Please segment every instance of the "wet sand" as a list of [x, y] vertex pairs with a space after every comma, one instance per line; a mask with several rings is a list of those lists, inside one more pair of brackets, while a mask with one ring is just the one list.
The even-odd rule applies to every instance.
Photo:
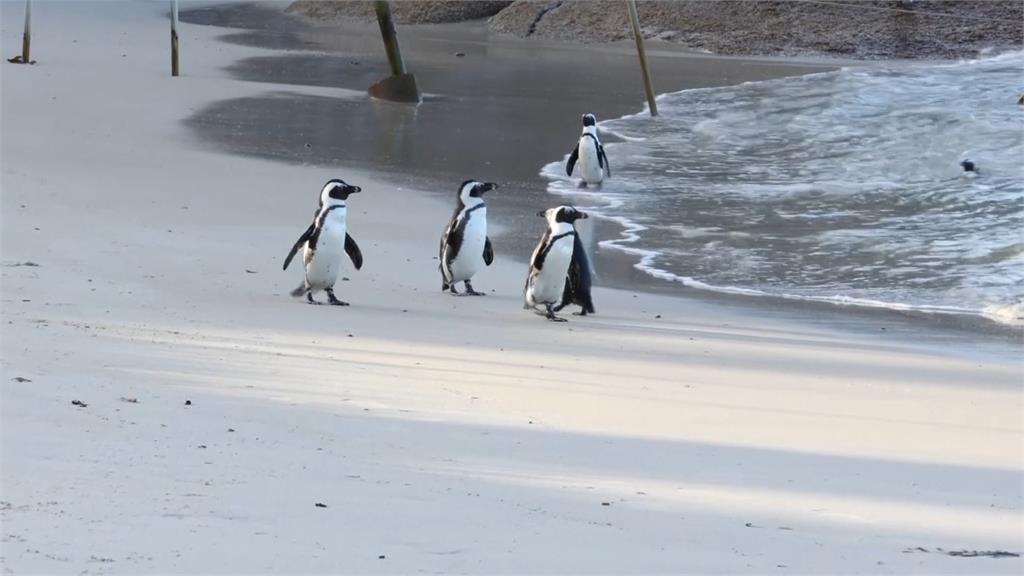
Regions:
[[[556, 203], [539, 174], [542, 165], [568, 154], [578, 137], [580, 114], [589, 111], [604, 119], [641, 111], [645, 103], [635, 52], [629, 45], [581, 46], [566, 43], [528, 41], [489, 34], [484, 22], [399, 28], [405, 60], [427, 98], [417, 107], [366, 99], [347, 100], [282, 93], [218, 102], [194, 115], [188, 122], [201, 137], [230, 152], [320, 166], [345, 165], [373, 170], [396, 181], [453, 195], [459, 182], [472, 177], [500, 182], [504, 187], [490, 199], [492, 216], [508, 226], [519, 227], [540, 208]], [[249, 45], [324, 51], [320, 53], [286, 53], [245, 59], [229, 67], [230, 73], [241, 79], [282, 84], [338, 87], [360, 91], [388, 74], [376, 26], [353, 24], [343, 29], [311, 25], [271, 8], [242, 9], [227, 7], [182, 12], [183, 21], [250, 28], [247, 32], [231, 34], [223, 39]], [[721, 85], [827, 70], [835, 66], [821, 63], [702, 57], [662, 43], [651, 43], [650, 59], [657, 92]], [[502, 248], [523, 260], [532, 247], [533, 237], [521, 242], [514, 234]]]

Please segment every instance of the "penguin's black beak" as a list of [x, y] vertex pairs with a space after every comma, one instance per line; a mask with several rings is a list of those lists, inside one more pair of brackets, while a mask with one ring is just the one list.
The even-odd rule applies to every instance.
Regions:
[[577, 219], [586, 219], [589, 217], [587, 213], [583, 212], [577, 212]]
[[361, 188], [357, 186], [351, 186], [349, 191], [350, 195], [352, 193], [357, 193], [361, 192]]
[[488, 192], [499, 188], [499, 185], [497, 183], [489, 182], [485, 183], [482, 189], [482, 192]]
[[537, 212], [536, 216], [540, 217], [544, 217], [546, 215], [546, 211], [544, 210]]

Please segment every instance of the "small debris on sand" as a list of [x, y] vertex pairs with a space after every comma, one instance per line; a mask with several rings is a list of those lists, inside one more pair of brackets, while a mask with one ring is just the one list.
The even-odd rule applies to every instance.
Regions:
[[77, 399], [72, 401], [72, 405], [74, 405], [80, 407], [87, 407], [87, 404]]
[[1003, 558], [1015, 558], [1020, 557], [1020, 554], [1001, 550], [986, 550], [982, 551], [974, 550], [954, 550], [948, 551], [948, 555], [958, 557], [980, 557]]
[[612, 504], [609, 502], [601, 502], [601, 505], [604, 506], [609, 506]]
[[122, 402], [131, 403], [138, 403], [138, 399], [133, 397], [120, 397], [120, 401]]
[[315, 507], [322, 508], [327, 508], [327, 505], [323, 503], [319, 502], [315, 502]]
[[245, 269], [245, 272], [249, 274], [255, 274], [258, 273], [254, 270], [249, 269]]
[[13, 381], [21, 383], [26, 382], [32, 382], [32, 380], [30, 379], [18, 376], [19, 377], [16, 377], [12, 378]]
[[382, 554], [378, 556], [378, 559], [385, 559], [386, 557], [386, 556]]
[[228, 428], [227, 431], [230, 432], [235, 432], [235, 429], [231, 428]]
[[191, 406], [192, 404], [191, 400], [186, 400], [185, 402], [185, 406]]

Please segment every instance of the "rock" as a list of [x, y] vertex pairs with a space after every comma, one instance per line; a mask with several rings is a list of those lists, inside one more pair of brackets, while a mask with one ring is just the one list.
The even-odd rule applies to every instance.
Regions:
[[327, 508], [327, 505], [323, 503], [319, 502], [315, 502], [315, 507], [322, 508]]
[[[423, 24], [456, 22], [488, 18], [511, 4], [512, 0], [495, 1], [418, 0], [418, 1], [391, 2], [391, 13], [396, 24]], [[372, 1], [319, 0], [301, 0], [293, 3], [287, 8], [287, 12], [298, 14], [318, 20], [336, 21], [349, 20], [376, 21]]]
[[85, 407], [87, 407], [87, 404], [77, 399], [72, 401], [72, 405], [84, 408]]

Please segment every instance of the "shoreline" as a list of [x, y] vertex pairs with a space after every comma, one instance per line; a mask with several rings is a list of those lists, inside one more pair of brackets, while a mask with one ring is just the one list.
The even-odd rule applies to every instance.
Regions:
[[[543, 166], [566, 152], [560, 139], [554, 146], [536, 140], [536, 134], [547, 134], [554, 125], [569, 143], [577, 132], [570, 111], [555, 113], [537, 101], [503, 96], [522, 76], [523, 61], [544, 51], [551, 53], [527, 65], [534, 82], [546, 85], [551, 93], [566, 93], [567, 109], [584, 96], [570, 84], [580, 76], [562, 76], [585, 56], [605, 54], [603, 78], [633, 93], [631, 104], [624, 104], [623, 89], [608, 90], [592, 83], [587, 86], [599, 91], [597, 107], [610, 113], [599, 121], [636, 113], [644, 107], [631, 47], [624, 44], [584, 45], [556, 41], [495, 37], [482, 20], [455, 24], [426, 24], [399, 28], [407, 59], [426, 93], [425, 102], [415, 109], [383, 102], [344, 103], [283, 95], [218, 103], [188, 120], [203, 140], [214, 143], [215, 149], [293, 163], [326, 166], [343, 157], [346, 164], [373, 170], [397, 185], [437, 191], [436, 196], [446, 200], [457, 182], [470, 177], [501, 180], [504, 190], [490, 200], [493, 220], [504, 230], [529, 229], [537, 205], [560, 201], [547, 191], [548, 180], [541, 175]], [[313, 23], [308, 18], [267, 9], [236, 11], [229, 7], [212, 7], [183, 12], [185, 22], [234, 28], [220, 38], [226, 42], [305, 50], [303, 56], [287, 53], [234, 63], [228, 71], [239, 78], [291, 86], [320, 85], [359, 90], [386, 74], [375, 27], [351, 22], [339, 27]], [[904, 321], [929, 330], [949, 330], [1019, 344], [1024, 343], [1024, 330], [979, 314], [944, 314], [775, 296], [738, 295], [686, 286], [644, 273], [634, 265], [640, 258], [618, 250], [600, 249], [594, 254], [602, 285], [737, 305], [786, 310], [796, 317], [813, 319], [818, 313], [865, 330], [890, 329]], [[812, 58], [745, 57], [698, 54], [665, 42], [649, 42], [648, 54], [663, 83], [659, 93], [835, 70], [839, 66], [874, 66], [883, 62]], [[500, 136], [492, 144], [483, 127], [467, 141], [461, 131], [447, 133], [456, 118], [475, 126], [485, 126], [491, 118], [509, 119], [516, 115], [532, 118], [520, 126], [495, 126]], [[535, 239], [504, 236], [495, 248], [525, 263]], [[597, 226], [597, 241], [619, 240], [626, 227], [604, 218]], [[345, 145], [317, 130], [322, 117], [359, 142]], [[237, 131], [234, 123], [253, 126], [251, 118], [288, 117], [288, 124], [263, 123], [257, 132]], [[481, 95], [470, 80], [481, 73], [488, 82]], [[505, 77], [487, 72], [488, 66], [510, 68]], [[383, 139], [378, 133], [382, 122], [393, 135]], [[368, 113], [376, 117], [376, 123], [357, 120]], [[502, 152], [509, 146], [517, 149], [510, 157]], [[518, 144], [535, 140], [526, 150]], [[453, 58], [455, 52], [468, 54], [465, 58]], [[522, 199], [510, 198], [509, 190]], [[509, 157], [515, 164], [502, 164]]]

